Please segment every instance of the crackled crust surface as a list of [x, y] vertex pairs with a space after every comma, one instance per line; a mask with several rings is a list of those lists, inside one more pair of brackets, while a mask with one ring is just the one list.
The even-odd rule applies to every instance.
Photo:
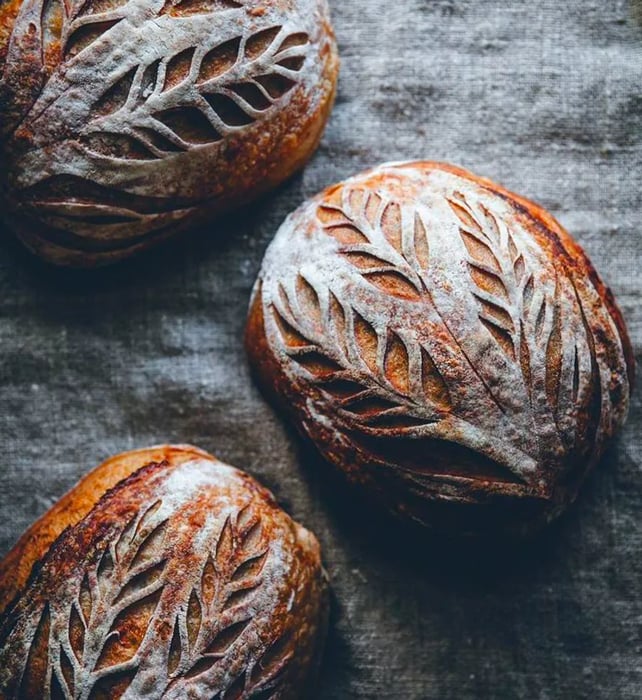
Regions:
[[27, 245], [42, 256], [58, 264], [87, 265], [118, 260], [269, 190], [301, 167], [316, 147], [333, 101], [338, 65], [336, 47], [325, 0], [27, 0], [4, 3], [0, 9], [0, 117], [6, 221]]
[[285, 221], [267, 252], [253, 296], [246, 335], [247, 350], [261, 384], [290, 412], [301, 431], [353, 481], [365, 485], [392, 510], [426, 524], [437, 523], [469, 532], [500, 529], [527, 530], [556, 516], [576, 495], [581, 483], [627, 415], [633, 368], [632, 350], [618, 308], [581, 249], [549, 214], [536, 205], [464, 170], [436, 162], [386, 164], [329, 189], [305, 204]]
[[[54, 508], [31, 530], [46, 541], [47, 518], [52, 522], [51, 537], [59, 527], [67, 527], [38, 559], [30, 579], [0, 617], [0, 697], [13, 698], [268, 698], [300, 698], [310, 691], [308, 684], [318, 658], [326, 623], [327, 590], [316, 538], [290, 519], [255, 480], [193, 447], [161, 447], [122, 455], [98, 468], [64, 498], [70, 508]], [[22, 539], [15, 548], [28, 548], [30, 540]], [[109, 489], [112, 466], [116, 485]]]

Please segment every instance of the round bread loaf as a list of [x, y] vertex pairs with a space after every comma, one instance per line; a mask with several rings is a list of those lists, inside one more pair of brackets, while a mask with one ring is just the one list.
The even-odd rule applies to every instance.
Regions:
[[253, 294], [246, 336], [247, 351], [261, 383], [280, 403], [326, 458], [397, 513], [422, 523], [474, 534], [503, 530], [521, 534], [549, 521], [574, 500], [581, 483], [627, 415], [634, 360], [623, 321], [613, 299], [581, 249], [548, 213], [529, 201], [456, 167], [428, 162], [383, 165], [328, 189], [287, 218], [268, 250]]
[[5, 221], [29, 248], [53, 263], [84, 266], [118, 260], [255, 197], [282, 182], [305, 163], [317, 145], [333, 102], [339, 60], [325, 0], [11, 0], [0, 7], [0, 120], [3, 166], [1, 176]]
[[160, 447], [119, 455], [91, 472], [24, 535], [0, 566], [0, 698], [81, 698], [86, 700], [156, 698], [291, 698], [308, 697], [326, 629], [327, 588], [317, 540], [278, 508], [271, 494], [249, 476], [192, 447]]

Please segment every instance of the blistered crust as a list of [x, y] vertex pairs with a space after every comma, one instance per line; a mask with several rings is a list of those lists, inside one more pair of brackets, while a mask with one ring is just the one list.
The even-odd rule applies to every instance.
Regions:
[[299, 428], [329, 460], [394, 511], [425, 524], [438, 524], [471, 533], [489, 530], [526, 531], [555, 517], [576, 497], [579, 486], [627, 415], [633, 367], [631, 348], [619, 309], [581, 249], [549, 214], [536, 205], [464, 170], [443, 164], [420, 162], [384, 165], [342, 183], [313, 198], [287, 219], [267, 252], [253, 296], [246, 335], [247, 350], [260, 382], [291, 414]]
[[110, 262], [128, 256], [265, 192], [300, 168], [316, 148], [333, 101], [338, 69], [336, 46], [325, 0], [86, 0], [23, 0], [22, 4], [5, 3], [0, 10], [0, 116], [6, 222], [31, 249], [56, 264], [87, 265]]
[[[323, 639], [327, 614], [327, 591], [317, 540], [280, 510], [269, 493], [245, 474], [193, 448], [156, 448], [154, 452], [175, 450], [174, 460], [148, 463], [138, 459], [138, 468], [97, 500], [88, 513], [66, 528], [38, 561], [29, 581], [0, 619], [0, 697], [152, 698], [234, 698], [267, 697], [299, 698], [307, 695]], [[137, 453], [132, 453], [123, 460], [133, 466]]]

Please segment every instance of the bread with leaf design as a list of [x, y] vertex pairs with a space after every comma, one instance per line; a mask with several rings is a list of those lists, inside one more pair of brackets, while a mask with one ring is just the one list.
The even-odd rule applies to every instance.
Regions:
[[327, 622], [327, 587], [317, 540], [276, 505], [272, 495], [247, 475], [190, 446], [165, 446], [118, 455], [94, 470], [27, 531], [0, 566], [0, 698], [103, 700], [118, 698], [196, 698], [225, 700], [310, 697]]
[[293, 418], [298, 427], [334, 465], [392, 511], [420, 523], [466, 533], [529, 532], [554, 518], [575, 498], [581, 484], [627, 416], [634, 362], [624, 322], [612, 296], [581, 249], [551, 215], [535, 204], [457, 167], [429, 162], [386, 164], [328, 189], [287, 218], [267, 252], [252, 298], [246, 336], [247, 350], [260, 383]]
[[333, 102], [338, 66], [336, 46], [325, 0], [13, 0], [0, 6], [0, 139], [3, 162], [1, 178], [5, 222], [32, 251], [59, 265], [87, 266], [111, 262], [128, 256], [187, 228], [206, 222], [211, 228], [213, 216], [249, 201], [283, 181], [304, 164], [316, 147]]

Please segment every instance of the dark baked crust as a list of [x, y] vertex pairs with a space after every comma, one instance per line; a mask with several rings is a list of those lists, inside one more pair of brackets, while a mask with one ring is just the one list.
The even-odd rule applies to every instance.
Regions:
[[211, 221], [211, 217], [245, 203], [279, 184], [304, 164], [318, 144], [334, 98], [338, 67], [336, 46], [325, 0], [91, 0], [84, 2], [27, 0], [2, 4], [0, 11], [0, 119], [3, 162], [4, 215], [9, 226], [32, 250], [53, 263], [80, 266], [108, 263], [129, 256], [185, 229]]
[[[68, 525], [43, 554], [39, 554], [28, 582], [0, 617], [0, 697], [181, 698], [308, 697], [327, 623], [327, 587], [316, 539], [279, 509], [270, 493], [245, 474], [192, 447], [169, 447], [124, 454], [111, 463], [122, 479], [105, 493], [102, 489], [109, 477], [109, 465], [101, 465], [63, 499], [75, 513], [68, 518], [68, 508], [54, 508], [31, 530], [42, 543], [62, 525]], [[30, 540], [23, 538], [16, 547], [29, 559]], [[168, 456], [168, 460], [147, 462], [147, 455]]]
[[331, 188], [304, 205], [285, 222], [268, 251], [252, 298], [246, 334], [247, 351], [259, 381], [329, 461], [396, 513], [425, 524], [468, 533], [530, 531], [557, 516], [575, 498], [581, 483], [627, 415], [634, 360], [619, 308], [579, 246], [542, 207], [452, 165], [418, 162], [382, 166]]

